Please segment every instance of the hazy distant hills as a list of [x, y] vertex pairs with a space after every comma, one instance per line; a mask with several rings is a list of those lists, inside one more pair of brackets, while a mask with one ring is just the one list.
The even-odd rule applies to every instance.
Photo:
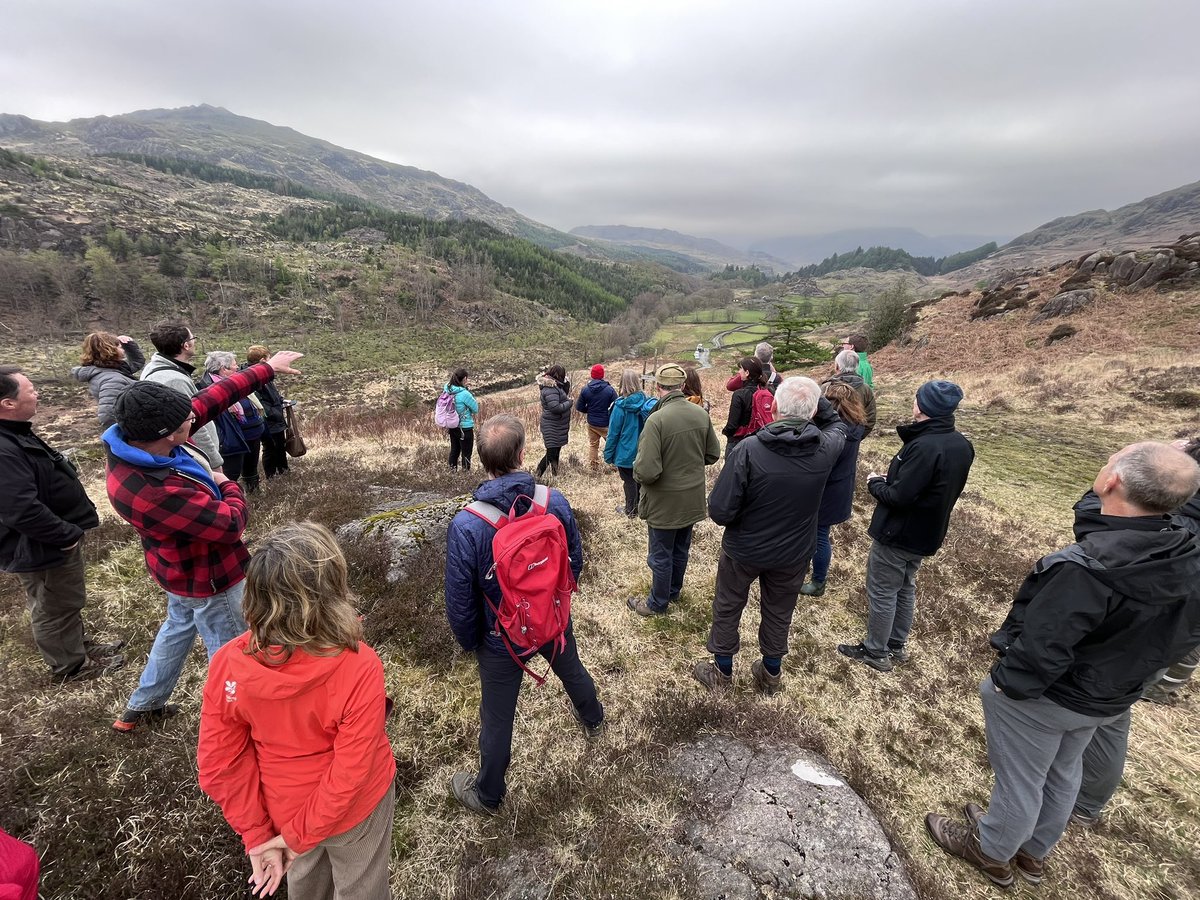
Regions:
[[993, 235], [948, 235], [931, 237], [911, 228], [880, 228], [850, 229], [816, 235], [783, 237], [760, 240], [751, 246], [751, 251], [759, 251], [788, 260], [794, 268], [824, 260], [835, 253], [840, 254], [853, 251], [857, 248], [884, 247], [904, 250], [915, 257], [928, 256], [938, 258], [979, 247], [991, 241], [1000, 239]]
[[37, 155], [72, 157], [118, 152], [193, 159], [288, 179], [314, 188], [357, 196], [391, 209], [435, 219], [475, 219], [552, 248], [575, 243], [569, 237], [496, 202], [474, 187], [418, 168], [386, 162], [283, 127], [237, 115], [217, 106], [202, 105], [177, 109], [146, 110], [111, 117], [105, 116], [60, 122], [40, 122], [21, 115], [0, 114], [0, 146]]
[[694, 261], [701, 268], [716, 269], [731, 265], [746, 266], [757, 265], [765, 272], [782, 272], [790, 268], [791, 262], [762, 253], [741, 251], [714, 239], [702, 238], [667, 229], [658, 229], [620, 225], [591, 225], [574, 228], [569, 232], [573, 236], [603, 241], [623, 247], [640, 249], [675, 255]]

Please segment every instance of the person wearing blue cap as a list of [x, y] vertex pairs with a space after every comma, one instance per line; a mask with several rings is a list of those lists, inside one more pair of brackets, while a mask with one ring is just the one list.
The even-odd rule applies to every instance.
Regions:
[[913, 407], [913, 422], [896, 428], [904, 446], [892, 459], [886, 476], [872, 471], [868, 476], [868, 490], [878, 503], [868, 531], [873, 540], [867, 566], [868, 621], [866, 638], [857, 645], [838, 644], [838, 652], [882, 672], [890, 672], [895, 664], [909, 661], [906, 647], [915, 608], [915, 580], [922, 561], [939, 550], [947, 533], [950, 514], [965, 485], [975, 454], [971, 442], [955, 429], [954, 413], [963, 396], [962, 388], [950, 381], [930, 380], [917, 389]]

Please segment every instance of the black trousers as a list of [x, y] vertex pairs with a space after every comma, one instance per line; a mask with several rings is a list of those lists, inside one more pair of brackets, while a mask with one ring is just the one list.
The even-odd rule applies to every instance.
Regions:
[[[524, 672], [505, 650], [495, 651], [484, 643], [476, 651], [482, 688], [480, 707], [480, 767], [477, 784], [480, 800], [489, 807], [499, 807], [506, 793], [505, 774], [510, 764], [513, 729], [517, 703]], [[539, 654], [551, 663], [551, 668], [562, 684], [581, 719], [589, 725], [597, 725], [604, 719], [604, 710], [598, 698], [594, 681], [579, 658], [573, 631], [573, 624], [569, 624], [565, 634], [566, 646], [552, 658], [553, 645], [546, 645], [529, 659], [534, 659]]]
[[554, 447], [552, 448], [546, 448], [545, 454], [537, 467], [536, 473], [538, 477], [542, 476], [549, 465], [554, 475], [558, 475], [559, 459], [562, 447]]
[[625, 503], [625, 516], [632, 518], [637, 517], [640, 498], [640, 484], [634, 479], [632, 468], [618, 467], [618, 471], [623, 483]]
[[273, 432], [268, 431], [263, 434], [261, 441], [262, 451], [262, 464], [265, 475], [268, 479], [279, 473], [288, 472], [288, 459], [285, 449], [285, 431]]
[[246, 439], [250, 451], [245, 455], [241, 476], [247, 492], [253, 492], [257, 489], [260, 479], [258, 470], [259, 466], [262, 438]]
[[473, 446], [473, 428], [450, 428], [448, 432], [450, 440], [449, 464], [450, 468], [458, 468], [460, 457], [463, 470], [471, 469], [471, 458]]

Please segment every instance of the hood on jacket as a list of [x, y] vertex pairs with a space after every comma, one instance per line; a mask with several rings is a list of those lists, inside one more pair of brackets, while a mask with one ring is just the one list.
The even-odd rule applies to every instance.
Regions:
[[864, 380], [860, 375], [854, 373], [839, 373], [825, 380], [828, 382], [834, 382], [843, 383], [853, 388], [857, 389], [866, 384]]
[[[345, 658], [352, 651], [344, 650], [332, 656], [316, 656], [297, 649], [285, 662], [269, 662], [256, 655], [247, 655], [245, 651], [249, 644], [249, 631], [232, 640], [233, 648], [226, 655], [229, 676], [226, 686], [227, 692], [231, 681], [237, 694], [264, 700], [288, 700], [322, 687], [342, 666]], [[269, 678], [260, 677], [264, 668], [272, 670]]]
[[[522, 495], [532, 499], [536, 485], [535, 479], [530, 473], [523, 471], [516, 471], [482, 482], [475, 490], [473, 494], [474, 499], [489, 503], [506, 513], [510, 510], [517, 498]], [[530, 504], [522, 502], [517, 511], [520, 515], [529, 509]]]
[[765, 448], [773, 453], [783, 456], [800, 456], [810, 454], [820, 447], [822, 432], [808, 419], [782, 419], [766, 425], [754, 435]]
[[624, 397], [620, 397], [615, 401], [616, 405], [621, 407], [626, 413], [637, 413], [646, 402], [647, 398], [645, 394], [641, 391], [637, 391]]
[[181, 447], [174, 447], [169, 457], [156, 456], [127, 443], [120, 425], [114, 423], [100, 437], [115, 457], [135, 467], [145, 469], [174, 469], [206, 485], [218, 500], [223, 496], [210, 471], [206, 469], [189, 453]]
[[76, 379], [82, 382], [87, 382], [102, 372], [107, 371], [114, 371], [111, 369], [90, 365], [84, 365], [71, 368], [71, 373]]
[[142, 378], [153, 372], [165, 369], [172, 369], [191, 378], [194, 374], [197, 368], [192, 364], [173, 359], [156, 352], [145, 365], [142, 372]]
[[1109, 527], [1089, 533], [1078, 545], [1092, 562], [1088, 565], [1089, 572], [1099, 580], [1121, 593], [1147, 603], [1171, 603], [1194, 596], [1196, 583], [1200, 576], [1200, 540], [1189, 530], [1165, 517], [1124, 517], [1100, 516]]

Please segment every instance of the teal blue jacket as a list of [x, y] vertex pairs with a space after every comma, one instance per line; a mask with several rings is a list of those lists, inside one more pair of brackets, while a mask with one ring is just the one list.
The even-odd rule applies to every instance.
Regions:
[[473, 429], [475, 422], [474, 418], [478, 413], [478, 403], [468, 389], [462, 386], [453, 386], [446, 384], [443, 390], [454, 394], [456, 410], [460, 419], [460, 429]]

